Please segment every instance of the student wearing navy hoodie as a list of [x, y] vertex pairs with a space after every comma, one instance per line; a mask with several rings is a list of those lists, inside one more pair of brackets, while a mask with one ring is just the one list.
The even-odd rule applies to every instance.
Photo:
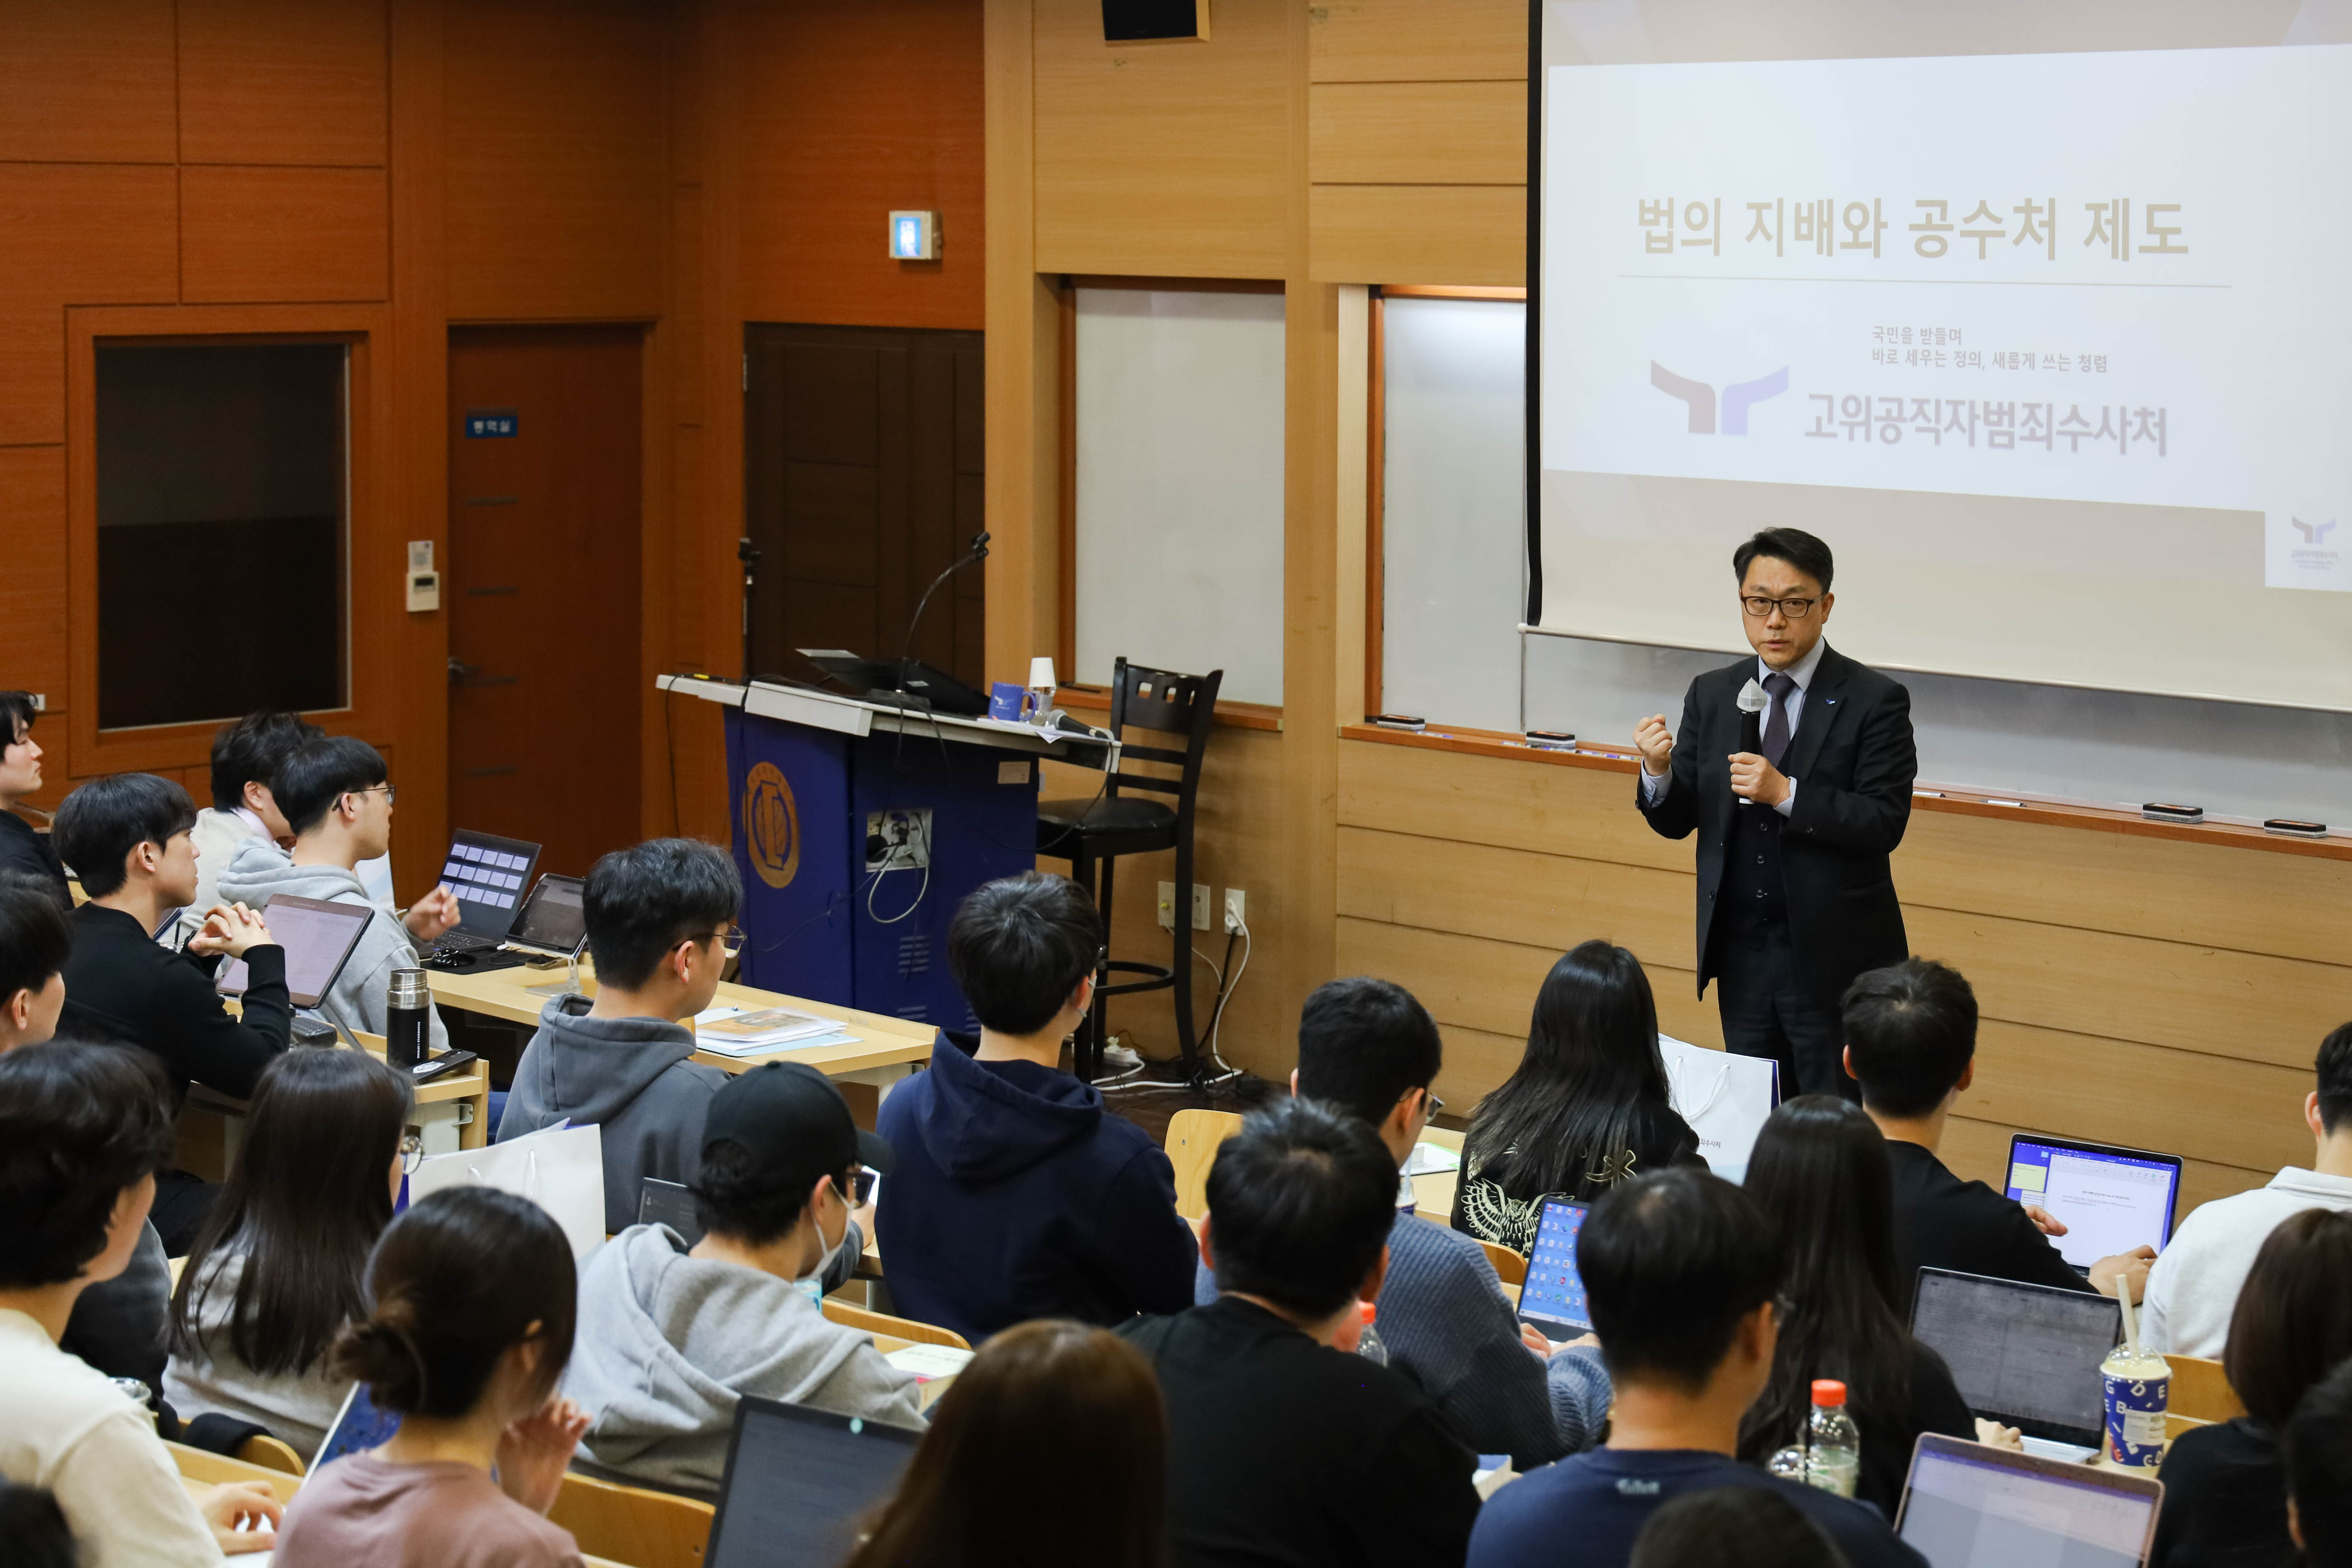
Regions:
[[1063, 1041], [1088, 1010], [1104, 936], [1094, 905], [1072, 880], [1031, 872], [981, 887], [960, 906], [948, 935], [950, 965], [982, 1028], [976, 1047], [941, 1033], [927, 1070], [897, 1086], [882, 1105], [877, 1129], [893, 1148], [898, 1165], [884, 1184], [876, 1222], [897, 1310], [976, 1341], [1019, 1321], [1056, 1316], [1111, 1327], [1137, 1314], [1172, 1314], [1191, 1306], [1198, 1244], [1175, 1209], [1172, 1167], [1141, 1128], [1106, 1111], [1099, 1092], [1058, 1067]]

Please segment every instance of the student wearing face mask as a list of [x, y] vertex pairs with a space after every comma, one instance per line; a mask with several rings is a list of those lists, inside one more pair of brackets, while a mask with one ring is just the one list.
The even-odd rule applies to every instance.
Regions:
[[593, 1255], [582, 1276], [580, 1325], [563, 1393], [593, 1415], [577, 1463], [609, 1478], [699, 1495], [715, 1495], [723, 1476], [737, 1401], [751, 1394], [913, 1428], [925, 1424], [916, 1380], [885, 1361], [867, 1333], [826, 1320], [806, 1286], [838, 1268], [861, 1237], [849, 1219], [860, 1165], [888, 1173], [892, 1151], [877, 1135], [858, 1130], [837, 1088], [805, 1063], [771, 1063], [730, 1079], [709, 1101], [694, 1193], [703, 1238], [692, 1246], [664, 1225], [634, 1225]]

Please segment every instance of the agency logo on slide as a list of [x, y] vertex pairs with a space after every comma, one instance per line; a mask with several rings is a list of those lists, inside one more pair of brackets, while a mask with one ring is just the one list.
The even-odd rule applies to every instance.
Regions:
[[2333, 521], [2318, 523], [2308, 522], [2298, 518], [2291, 520], [2294, 528], [2299, 531], [2305, 543], [2314, 545], [2324, 544], [2337, 523]]
[[[1651, 364], [1651, 385], [1688, 405], [1688, 432], [1696, 435], [1717, 434], [1717, 394], [1711, 384], [1676, 375], [1654, 361]], [[1721, 434], [1738, 436], [1748, 435], [1748, 412], [1754, 405], [1783, 394], [1788, 388], [1788, 370], [1785, 366], [1765, 376], [1724, 387], [1721, 396]]]

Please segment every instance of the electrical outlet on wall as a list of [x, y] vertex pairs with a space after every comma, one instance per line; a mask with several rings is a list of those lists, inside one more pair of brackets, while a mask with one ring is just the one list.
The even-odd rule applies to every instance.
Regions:
[[[1191, 919], [1192, 929], [1206, 931], [1212, 930], [1213, 889], [1210, 885], [1195, 883], [1192, 887]], [[1157, 923], [1163, 930], [1174, 931], [1176, 884], [1164, 880], [1157, 884], [1158, 893], [1156, 913]]]
[[1223, 930], [1227, 935], [1238, 934], [1245, 928], [1245, 890], [1229, 888], [1224, 891]]
[[1194, 930], [1204, 931], [1212, 930], [1213, 889], [1209, 885], [1194, 883], [1192, 887], [1192, 923]]
[[1171, 881], [1160, 881], [1157, 886], [1156, 922], [1160, 929], [1172, 931], [1174, 927], [1175, 884]]

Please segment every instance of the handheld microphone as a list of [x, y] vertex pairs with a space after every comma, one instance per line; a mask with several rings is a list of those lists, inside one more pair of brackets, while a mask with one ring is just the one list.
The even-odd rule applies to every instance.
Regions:
[[1742, 711], [1740, 718], [1739, 751], [1747, 753], [1760, 754], [1762, 742], [1760, 735], [1761, 719], [1759, 713]]
[[986, 558], [989, 552], [990, 532], [984, 529], [973, 537], [965, 553], [950, 564], [935, 578], [919, 603], [907, 631], [898, 667], [902, 682], [905, 672], [912, 661], [912, 646], [922, 616], [936, 592], [953, 576], [971, 565]]

